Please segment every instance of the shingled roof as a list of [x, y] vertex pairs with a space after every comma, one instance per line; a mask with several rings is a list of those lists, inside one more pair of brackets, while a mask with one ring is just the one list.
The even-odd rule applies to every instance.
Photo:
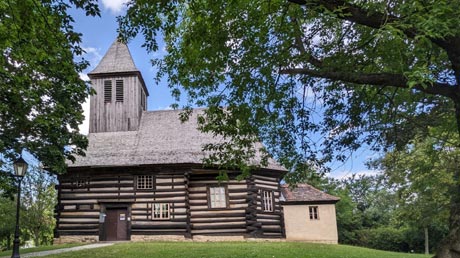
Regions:
[[[207, 143], [214, 143], [223, 142], [222, 138], [200, 132], [197, 128], [197, 113], [204, 111], [196, 108], [187, 122], [182, 123], [179, 119], [180, 110], [148, 111], [143, 112], [140, 124], [139, 131], [91, 133], [88, 135], [89, 145], [86, 152], [86, 157], [77, 157], [76, 163], [68, 163], [69, 167], [104, 167], [149, 165], [166, 164], [201, 164], [206, 155], [202, 150], [203, 145]], [[267, 169], [286, 171], [286, 169], [278, 164], [274, 160], [270, 160]]]
[[317, 189], [310, 185], [306, 184], [298, 184], [295, 188], [291, 189], [288, 184], [281, 185], [281, 191], [284, 198], [283, 204], [314, 204], [337, 203], [340, 199], [339, 197], [333, 196]]
[[115, 40], [110, 47], [100, 62], [92, 72], [88, 73], [89, 76], [99, 74], [116, 73], [123, 72], [121, 73], [132, 72], [139, 72], [135, 65], [127, 45], [117, 40]]

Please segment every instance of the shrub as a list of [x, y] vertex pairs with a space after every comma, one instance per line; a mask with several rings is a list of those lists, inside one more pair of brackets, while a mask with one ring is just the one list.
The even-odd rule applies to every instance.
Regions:
[[379, 227], [381, 228], [369, 229], [363, 229], [357, 231], [357, 235], [358, 245], [376, 249], [391, 251], [404, 252], [409, 252], [409, 246], [406, 240], [406, 233], [404, 228], [399, 229], [390, 227]]

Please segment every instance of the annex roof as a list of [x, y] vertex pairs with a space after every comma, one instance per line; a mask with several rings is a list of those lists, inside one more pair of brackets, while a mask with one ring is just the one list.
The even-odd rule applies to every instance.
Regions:
[[[102, 167], [125, 166], [170, 164], [201, 164], [206, 153], [202, 151], [203, 145], [207, 143], [217, 143], [225, 141], [222, 137], [215, 137], [211, 134], [207, 134], [200, 132], [197, 128], [197, 114], [204, 109], [195, 109], [187, 122], [182, 123], [179, 119], [180, 110], [148, 111], [143, 112], [141, 119], [140, 126], [138, 131], [92, 133], [88, 134], [89, 145], [86, 151], [86, 157], [77, 156], [75, 163], [68, 163], [69, 167]], [[270, 158], [267, 169], [285, 171], [287, 170]]]
[[287, 204], [320, 203], [334, 203], [339, 202], [340, 198], [326, 193], [308, 184], [298, 184], [295, 188], [291, 189], [288, 184], [281, 185], [281, 192], [284, 198], [284, 203]]

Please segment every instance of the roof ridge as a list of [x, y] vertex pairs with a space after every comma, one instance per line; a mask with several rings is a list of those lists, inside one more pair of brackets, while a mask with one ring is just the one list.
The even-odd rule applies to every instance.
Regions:
[[[171, 112], [184, 111], [187, 109], [159, 109], [157, 110], [148, 110], [143, 112], [148, 113], [165, 112]], [[198, 107], [196, 108], [192, 108], [192, 111], [196, 111], [205, 110], [208, 108], [202, 107]]]

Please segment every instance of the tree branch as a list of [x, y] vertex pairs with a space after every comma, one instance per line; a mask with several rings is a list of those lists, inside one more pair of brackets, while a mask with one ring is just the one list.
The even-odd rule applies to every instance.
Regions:
[[300, 53], [308, 59], [308, 62], [317, 67], [322, 67], [322, 61], [313, 57], [313, 55], [307, 52], [304, 45], [303, 41], [301, 37], [302, 33], [301, 30], [299, 22], [298, 24], [296, 17], [292, 18], [292, 23], [294, 24], [296, 33], [295, 39], [295, 43], [296, 47]]
[[[350, 4], [343, 0], [288, 0], [291, 2], [296, 3], [302, 5], [306, 5], [316, 7], [320, 6], [324, 7], [328, 10], [333, 12], [340, 9], [342, 11], [336, 13], [339, 19], [343, 19], [359, 24], [369, 27], [377, 29], [381, 28], [385, 24], [394, 22], [400, 20], [400, 18], [396, 16], [383, 13], [375, 12], [370, 12], [356, 5]], [[406, 35], [413, 37], [415, 36], [415, 32], [410, 29], [403, 30]]]
[[[399, 88], [409, 89], [407, 78], [400, 74], [388, 73], [360, 73], [352, 72], [330, 71], [323, 71], [304, 68], [292, 68], [290, 69], [283, 69], [279, 72], [282, 74], [295, 75], [300, 75], [300, 74], [332, 80], [337, 80], [350, 83], [371, 85], [378, 86], [387, 86]], [[455, 96], [455, 87], [448, 84], [438, 83], [434, 83], [430, 86], [415, 85], [412, 88], [431, 95], [440, 95], [453, 99]]]
[[[287, 0], [293, 3], [315, 7], [321, 6], [332, 12], [339, 10], [341, 11], [336, 13], [338, 18], [376, 29], [381, 29], [384, 25], [393, 23], [397, 25], [396, 23], [401, 20], [400, 17], [384, 13], [375, 12], [371, 12], [353, 4], [348, 3], [344, 0]], [[447, 53], [457, 80], [457, 84], [460, 84], [460, 51], [458, 47], [460, 40], [460, 36], [447, 36], [444, 38], [429, 38], [433, 43], [444, 49]], [[416, 29], [411, 26], [405, 27], [397, 26], [408, 38], [414, 38], [418, 33]]]

